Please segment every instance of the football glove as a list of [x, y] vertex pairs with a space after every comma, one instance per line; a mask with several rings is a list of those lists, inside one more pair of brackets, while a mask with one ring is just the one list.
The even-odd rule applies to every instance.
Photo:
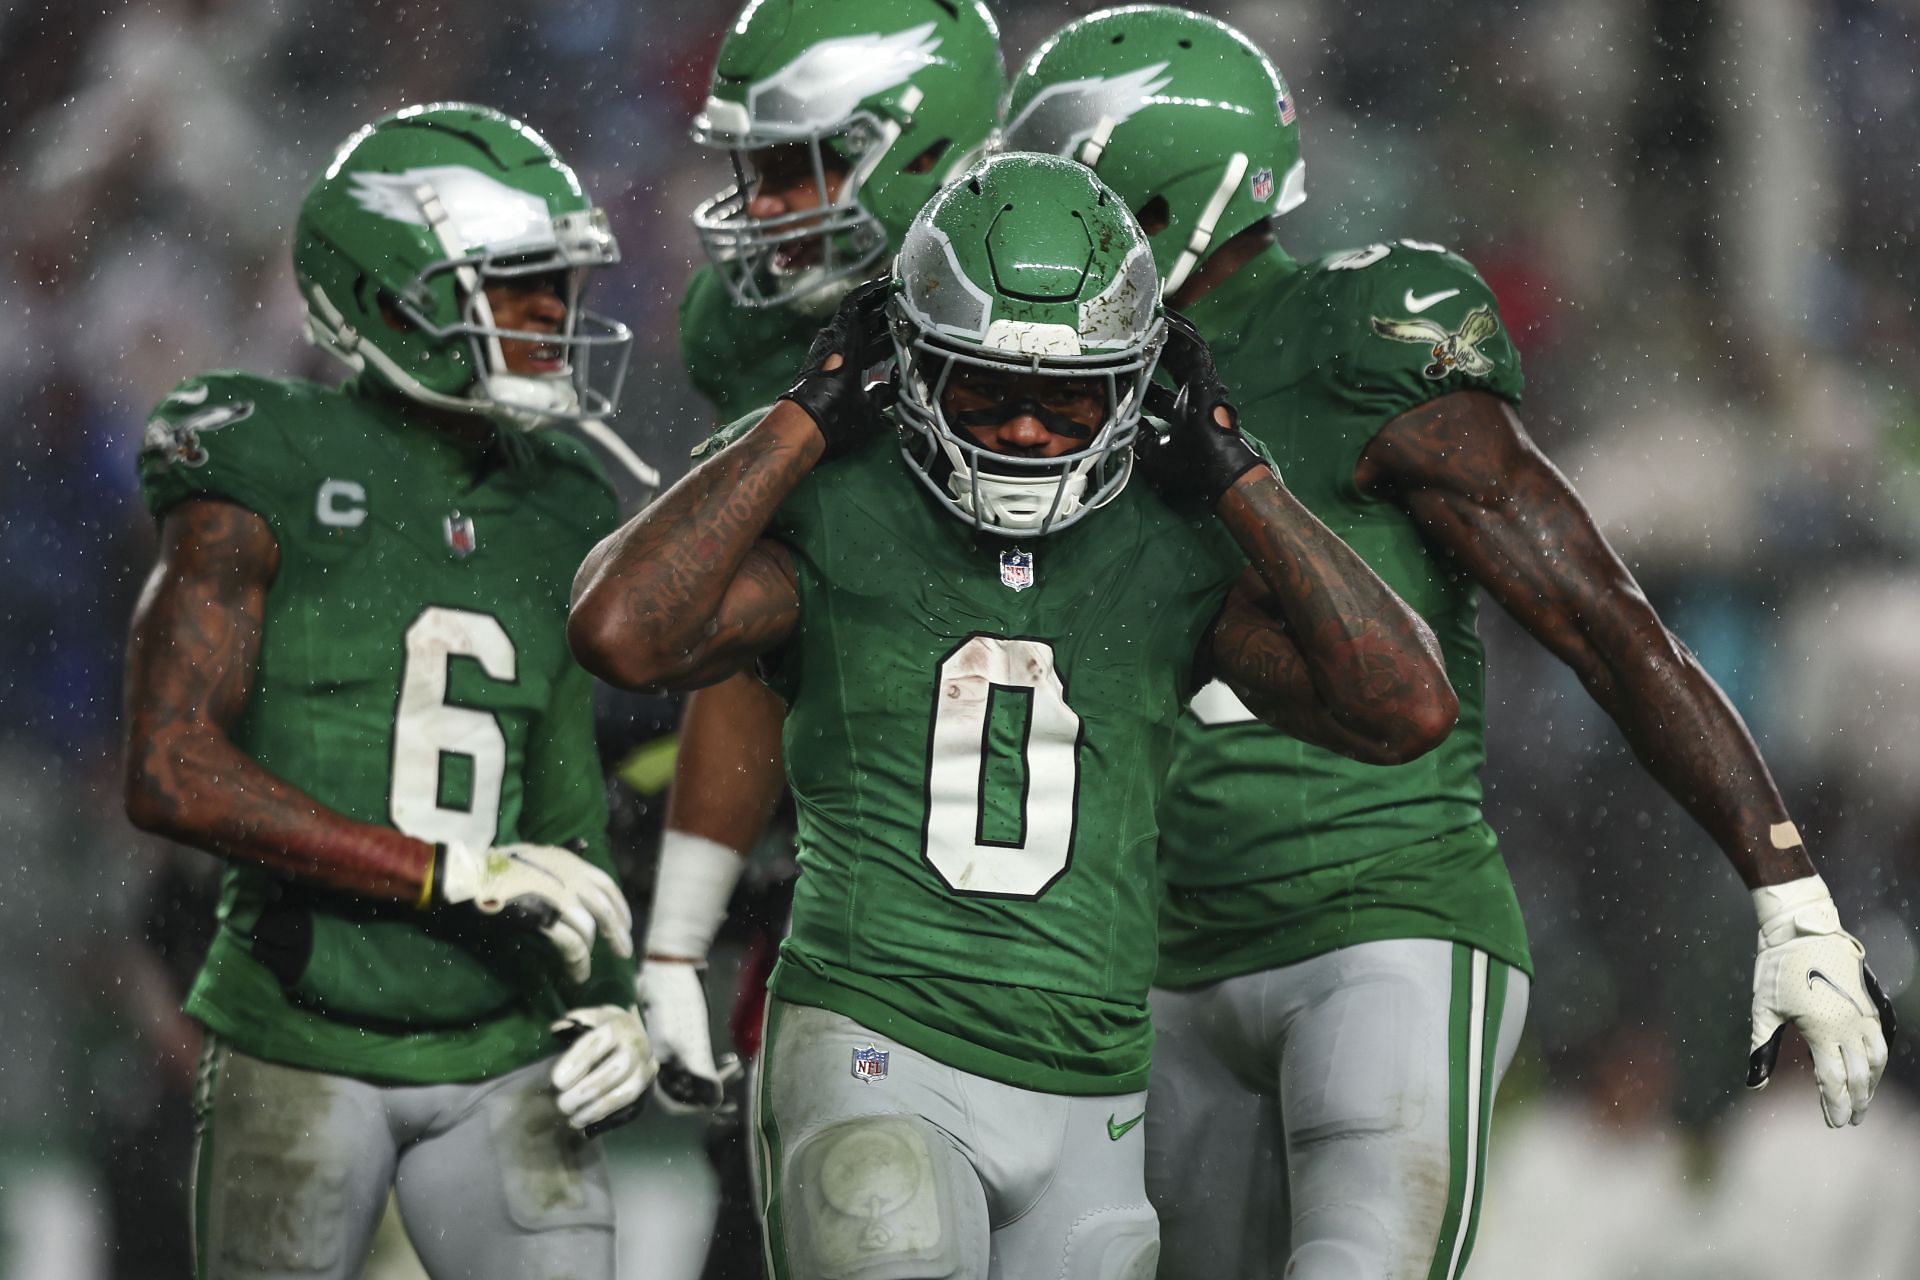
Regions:
[[713, 1112], [724, 1101], [726, 1084], [742, 1070], [737, 1058], [729, 1053], [716, 1060], [711, 1041], [709, 1009], [699, 966], [687, 962], [650, 960], [643, 964], [638, 983], [648, 1031], [659, 1058], [658, 1099], [662, 1110], [675, 1115]]
[[700, 973], [745, 864], [745, 858], [721, 843], [684, 831], [670, 830], [664, 835], [639, 985], [646, 1022], [661, 1064], [657, 1093], [662, 1109], [673, 1114], [708, 1112], [722, 1104], [725, 1082], [740, 1071], [737, 1059], [728, 1054], [717, 1062], [712, 1047], [708, 1005]]
[[550, 1030], [569, 1044], [550, 1073], [558, 1104], [569, 1125], [590, 1139], [633, 1118], [642, 1109], [644, 1092], [655, 1077], [658, 1069], [641, 1019], [633, 1008], [608, 1005], [574, 1009], [550, 1026]]
[[468, 912], [540, 932], [556, 949], [573, 984], [584, 983], [590, 974], [592, 945], [597, 932], [622, 958], [633, 955], [631, 911], [621, 891], [610, 876], [575, 853], [560, 847], [515, 843], [477, 851], [455, 842], [438, 845], [421, 905], [438, 912]]
[[[1240, 430], [1237, 415], [1216, 372], [1211, 351], [1192, 323], [1176, 312], [1166, 311], [1166, 339], [1159, 362], [1178, 384], [1175, 392], [1158, 383], [1148, 390], [1147, 408], [1170, 425], [1167, 434], [1143, 428], [1135, 442], [1136, 461], [1147, 480], [1165, 496], [1192, 495], [1213, 509], [1234, 483], [1248, 471], [1265, 463]], [[1224, 409], [1230, 425], [1222, 428], [1214, 418], [1214, 409]]]
[[1888, 1061], [1888, 1043], [1895, 1030], [1894, 1010], [1865, 961], [1863, 945], [1841, 927], [1838, 913], [1821, 878], [1814, 876], [1753, 891], [1760, 922], [1759, 945], [1754, 975], [1751, 1052], [1747, 1085], [1763, 1089], [1770, 1079], [1786, 1024], [1792, 1024], [1809, 1046], [1826, 1123], [1831, 1127], [1860, 1123]]
[[[792, 401], [812, 418], [826, 442], [826, 459], [846, 454], [873, 436], [884, 425], [880, 402], [866, 387], [864, 373], [893, 354], [885, 312], [894, 287], [890, 278], [864, 284], [847, 295], [832, 320], [817, 333], [809, 349], [799, 380], [779, 398]], [[822, 368], [829, 356], [838, 353], [843, 362], [833, 370]]]

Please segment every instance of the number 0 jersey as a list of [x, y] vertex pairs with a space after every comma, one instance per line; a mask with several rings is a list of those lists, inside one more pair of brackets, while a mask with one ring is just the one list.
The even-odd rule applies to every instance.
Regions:
[[888, 439], [817, 469], [786, 501], [769, 532], [792, 550], [800, 590], [801, 628], [770, 665], [769, 682], [790, 704], [784, 739], [789, 780], [798, 804], [800, 866], [791, 932], [770, 985], [782, 999], [836, 1011], [954, 1067], [1021, 1087], [1063, 1094], [1117, 1094], [1144, 1088], [1152, 1039], [1145, 998], [1154, 972], [1156, 797], [1201, 642], [1245, 560], [1211, 514], [1177, 514], [1138, 480], [1108, 506], [1063, 531], [1019, 544], [981, 536], [933, 504]]
[[1465, 942], [1530, 973], [1524, 927], [1508, 873], [1481, 810], [1484, 751], [1483, 653], [1477, 634], [1477, 584], [1428, 543], [1403, 508], [1359, 491], [1353, 473], [1363, 452], [1390, 418], [1443, 395], [1474, 388], [1517, 402], [1522, 386], [1517, 354], [1501, 326], [1492, 294], [1469, 263], [1431, 244], [1376, 245], [1301, 265], [1274, 248], [1207, 295], [1188, 312], [1213, 347], [1222, 379], [1232, 389], [1244, 429], [1270, 450], [1289, 489], [1431, 624], [1461, 704], [1457, 725], [1444, 744], [1411, 763], [1386, 767], [1361, 764], [1278, 733], [1257, 722], [1222, 685], [1204, 689], [1183, 719], [1163, 812], [1162, 986], [1180, 988], [1292, 963], [1339, 947], [1389, 938], [1424, 937]]
[[[156, 517], [194, 497], [234, 502], [258, 514], [273, 530], [281, 562], [267, 597], [251, 701], [230, 736], [240, 750], [336, 812], [434, 841], [571, 843], [609, 871], [603, 786], [592, 731], [590, 678], [571, 659], [564, 632], [572, 569], [616, 520], [616, 501], [597, 465], [575, 441], [550, 432], [525, 437], [531, 459], [508, 468], [497, 449], [465, 446], [424, 424], [396, 399], [222, 372], [186, 381], [162, 402], [148, 426], [139, 465], [145, 498]], [[414, 1084], [490, 1078], [556, 1050], [545, 1026], [568, 1006], [633, 1002], [631, 972], [600, 943], [586, 990], [569, 988], [541, 938], [466, 934], [405, 904], [376, 903], [231, 862], [224, 873], [217, 935], [186, 1008], [241, 1052], [292, 1066]]]

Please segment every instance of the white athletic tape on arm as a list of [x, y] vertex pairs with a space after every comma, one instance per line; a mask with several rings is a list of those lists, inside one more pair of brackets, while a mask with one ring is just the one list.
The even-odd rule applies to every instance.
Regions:
[[704, 963], [745, 863], [745, 857], [722, 844], [690, 833], [668, 830], [663, 837], [653, 905], [645, 947], [646, 954], [677, 957]]
[[1795, 824], [1789, 820], [1771, 825], [1769, 832], [1770, 843], [1774, 849], [1783, 851], [1803, 846], [1803, 842]]

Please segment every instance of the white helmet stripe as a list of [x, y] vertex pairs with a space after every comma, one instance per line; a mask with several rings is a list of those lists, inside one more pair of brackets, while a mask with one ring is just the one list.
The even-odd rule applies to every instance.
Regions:
[[1245, 173], [1249, 163], [1247, 154], [1236, 152], [1227, 161], [1222, 181], [1204, 208], [1186, 247], [1169, 272], [1163, 286], [1163, 295], [1170, 295], [1178, 290], [1198, 263], [1211, 242], [1214, 229]]

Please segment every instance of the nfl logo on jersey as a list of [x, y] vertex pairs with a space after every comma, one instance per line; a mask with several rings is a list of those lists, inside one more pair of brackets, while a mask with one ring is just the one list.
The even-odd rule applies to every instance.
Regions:
[[448, 544], [455, 555], [463, 559], [476, 549], [477, 542], [474, 524], [471, 518], [462, 515], [456, 511], [445, 517], [445, 531]]
[[1003, 585], [1017, 592], [1024, 590], [1034, 585], [1034, 553], [1013, 549], [1002, 552], [1000, 559], [1000, 574]]
[[880, 1050], [874, 1046], [853, 1049], [852, 1057], [852, 1075], [858, 1080], [869, 1083], [876, 1083], [885, 1079], [888, 1073], [889, 1051]]

